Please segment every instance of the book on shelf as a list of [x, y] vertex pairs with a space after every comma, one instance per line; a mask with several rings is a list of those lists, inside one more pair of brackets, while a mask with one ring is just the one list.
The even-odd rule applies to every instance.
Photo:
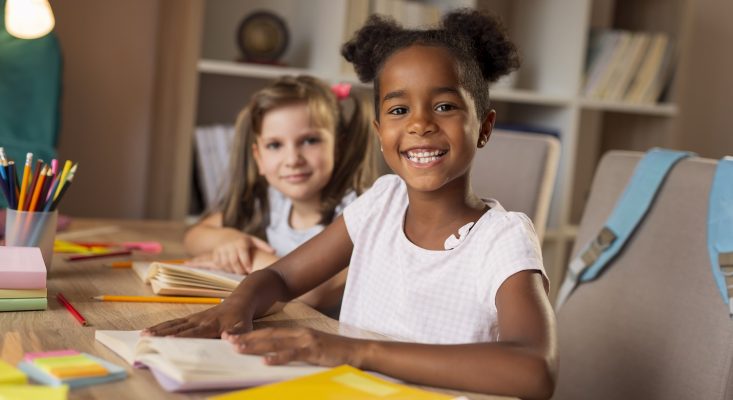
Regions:
[[644, 55], [648, 49], [648, 45], [651, 37], [647, 33], [638, 32], [632, 34], [630, 42], [619, 66], [615, 71], [615, 75], [611, 79], [606, 91], [603, 95], [603, 99], [614, 101], [622, 101], [634, 76], [638, 73], [640, 65]]
[[585, 82], [582, 94], [586, 97], [592, 97], [591, 94], [598, 91], [602, 79], [608, 68], [614, 53], [614, 49], [621, 36], [621, 32], [617, 31], [599, 30], [595, 30], [591, 32], [589, 43], [589, 51], [587, 56], [585, 78]]
[[132, 268], [144, 283], [149, 283], [155, 294], [162, 295], [217, 297], [227, 297], [246, 276], [215, 270], [204, 269], [191, 266], [165, 263], [161, 262], [134, 262]]
[[442, 12], [438, 6], [424, 2], [412, 0], [373, 0], [371, 10], [372, 14], [378, 14], [391, 17], [399, 24], [407, 28], [415, 29], [416, 28], [423, 28], [437, 24], [440, 20]]
[[641, 64], [637, 77], [632, 83], [624, 99], [629, 102], [650, 104], [658, 101], [664, 87], [670, 80], [674, 62], [674, 46], [666, 34], [660, 33], [653, 35], [647, 54]]
[[286, 381], [211, 397], [210, 400], [244, 400], [289, 399], [307, 400], [312, 399], [342, 399], [359, 400], [382, 399], [446, 400], [455, 398], [453, 396], [429, 391], [386, 380], [348, 365], [343, 365], [303, 377]]
[[613, 83], [614, 77], [616, 79], [626, 60], [625, 59], [631, 40], [632, 36], [630, 32], [622, 31], [618, 31], [618, 38], [614, 43], [611, 55], [606, 64], [601, 65], [602, 70], [598, 79], [597, 85], [588, 90], [587, 97], [601, 99], [605, 97]]
[[212, 339], [140, 336], [140, 331], [119, 331], [97, 330], [94, 338], [133, 366], [149, 368], [161, 386], [168, 391], [182, 391], [242, 388], [291, 379], [323, 371], [325, 368], [299, 363], [293, 363], [282, 366], [268, 366], [261, 356], [238, 354], [229, 342], [219, 339]]
[[652, 104], [657, 102], [664, 89], [670, 82], [674, 64], [674, 54], [671, 42], [666, 34], [660, 33], [633, 32], [613, 30], [596, 30], [591, 32], [586, 60], [585, 83], [582, 91], [583, 97], [614, 101], [624, 101], [634, 103]]

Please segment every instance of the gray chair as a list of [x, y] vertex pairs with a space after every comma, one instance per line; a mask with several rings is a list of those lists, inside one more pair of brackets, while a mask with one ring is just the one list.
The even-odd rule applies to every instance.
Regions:
[[498, 129], [493, 132], [487, 145], [483, 148], [478, 150], [474, 159], [472, 170], [471, 183], [474, 190], [479, 196], [496, 198], [506, 210], [523, 212], [531, 218], [538, 235], [542, 239], [546, 226], [552, 191], [554, 185], [560, 152], [560, 144], [558, 139], [548, 135], [507, 131]]
[[[733, 323], [714, 283], [706, 243], [708, 196], [716, 164], [715, 160], [691, 158], [680, 162], [670, 172], [649, 212], [623, 250], [596, 281], [580, 285], [558, 312], [559, 378], [555, 399], [646, 399], [733, 399]], [[574, 255], [598, 232], [609, 215], [643, 153], [613, 151], [604, 156], [597, 170], [573, 251]]]

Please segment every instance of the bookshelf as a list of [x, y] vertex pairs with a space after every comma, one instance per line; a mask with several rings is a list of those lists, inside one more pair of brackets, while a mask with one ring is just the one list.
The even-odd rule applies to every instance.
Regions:
[[[523, 63], [513, 86], [492, 88], [492, 102], [498, 113], [498, 122], [535, 125], [556, 130], [561, 134], [562, 152], [543, 248], [547, 268], [555, 290], [559, 286], [597, 162], [605, 151], [616, 148], [638, 150], [671, 144], [672, 125], [677, 114], [673, 81], [663, 103], [641, 104], [582, 97], [589, 32], [595, 29], [621, 29], [640, 32], [663, 32], [677, 43], [677, 60], [684, 56], [684, 22], [689, 0], [418, 0], [424, 5], [434, 6], [442, 11], [458, 7], [473, 7], [489, 10], [501, 16], [521, 51]], [[203, 0], [203, 15], [200, 27], [200, 51], [196, 63], [195, 125], [233, 122], [237, 113], [252, 93], [274, 78], [286, 74], [310, 74], [332, 82], [343, 81], [356, 83], [356, 78], [344, 69], [338, 50], [350, 30], [368, 15], [368, 10], [377, 0]], [[234, 35], [240, 20], [246, 15], [257, 10], [269, 10], [284, 18], [290, 31], [291, 41], [283, 59], [287, 67], [240, 63]], [[190, 187], [178, 188], [177, 192], [190, 191]]]

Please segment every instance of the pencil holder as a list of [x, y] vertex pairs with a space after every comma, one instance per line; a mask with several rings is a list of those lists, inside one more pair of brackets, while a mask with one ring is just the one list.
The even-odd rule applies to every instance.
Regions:
[[50, 272], [53, 256], [53, 249], [57, 223], [58, 211], [40, 212], [25, 212], [7, 208], [6, 213], [5, 240], [7, 246], [35, 247], [39, 247], [43, 257], [47, 272]]

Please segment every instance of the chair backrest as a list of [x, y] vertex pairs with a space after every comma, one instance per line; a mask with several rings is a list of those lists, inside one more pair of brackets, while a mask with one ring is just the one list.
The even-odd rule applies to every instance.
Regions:
[[473, 189], [479, 196], [495, 198], [508, 210], [522, 212], [528, 215], [532, 220], [538, 235], [542, 239], [545, 230], [552, 191], [554, 184], [559, 160], [560, 148], [559, 139], [549, 135], [498, 130], [494, 130], [487, 145], [483, 148], [478, 150], [473, 163], [471, 181]]
[[[558, 330], [560, 365], [556, 399], [733, 399], [733, 323], [715, 285], [707, 249], [707, 223], [708, 197], [716, 165], [716, 160], [689, 158], [678, 163], [670, 172], [649, 212], [621, 252], [597, 280], [580, 285], [558, 312]], [[633, 173], [642, 153], [613, 151], [604, 156], [597, 170], [573, 251], [573, 256], [600, 230]]]

